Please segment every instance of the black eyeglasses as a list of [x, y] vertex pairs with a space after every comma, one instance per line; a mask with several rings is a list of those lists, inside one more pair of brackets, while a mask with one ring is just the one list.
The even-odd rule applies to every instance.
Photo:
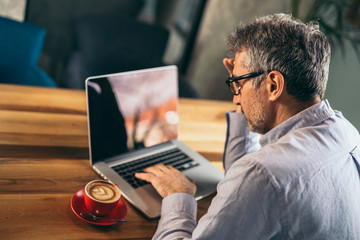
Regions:
[[236, 77], [230, 77], [226, 79], [226, 83], [228, 86], [231, 92], [235, 95], [239, 95], [241, 90], [241, 85], [240, 87], [239, 81], [245, 79], [253, 78], [261, 75], [265, 73], [262, 71], [260, 72], [254, 73], [250, 73]]

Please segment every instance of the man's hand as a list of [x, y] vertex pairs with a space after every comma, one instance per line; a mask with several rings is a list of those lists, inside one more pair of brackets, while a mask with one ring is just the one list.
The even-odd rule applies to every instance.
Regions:
[[174, 193], [187, 193], [194, 196], [196, 192], [196, 186], [193, 182], [188, 179], [178, 170], [171, 166], [167, 165], [158, 164], [145, 169], [144, 168], [144, 172], [135, 174], [135, 177], [150, 182], [160, 195], [164, 198]]
[[236, 104], [235, 112], [238, 113], [242, 113], [241, 105], [240, 104]]

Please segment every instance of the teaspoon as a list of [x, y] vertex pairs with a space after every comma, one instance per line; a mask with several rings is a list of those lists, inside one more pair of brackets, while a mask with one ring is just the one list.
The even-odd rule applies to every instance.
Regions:
[[125, 223], [126, 221], [127, 220], [114, 219], [103, 217], [97, 216], [89, 212], [82, 212], [81, 211], [80, 216], [87, 220], [92, 221], [96, 221], [98, 219], [103, 219], [108, 220], [115, 221], [119, 223]]

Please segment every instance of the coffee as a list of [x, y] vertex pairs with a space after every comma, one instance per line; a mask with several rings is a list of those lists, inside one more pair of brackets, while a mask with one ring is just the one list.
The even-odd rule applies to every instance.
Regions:
[[112, 184], [105, 181], [95, 181], [87, 185], [86, 190], [87, 194], [92, 198], [97, 201], [106, 203], [110, 203], [118, 200], [120, 196], [120, 192], [117, 188], [117, 187]]

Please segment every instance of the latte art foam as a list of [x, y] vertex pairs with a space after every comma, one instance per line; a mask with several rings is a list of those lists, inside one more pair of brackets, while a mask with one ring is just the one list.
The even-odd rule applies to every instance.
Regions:
[[116, 190], [112, 185], [104, 183], [94, 183], [88, 188], [88, 192], [90, 196], [96, 200], [103, 202], [111, 202], [116, 201], [119, 197], [120, 196], [119, 191]]

